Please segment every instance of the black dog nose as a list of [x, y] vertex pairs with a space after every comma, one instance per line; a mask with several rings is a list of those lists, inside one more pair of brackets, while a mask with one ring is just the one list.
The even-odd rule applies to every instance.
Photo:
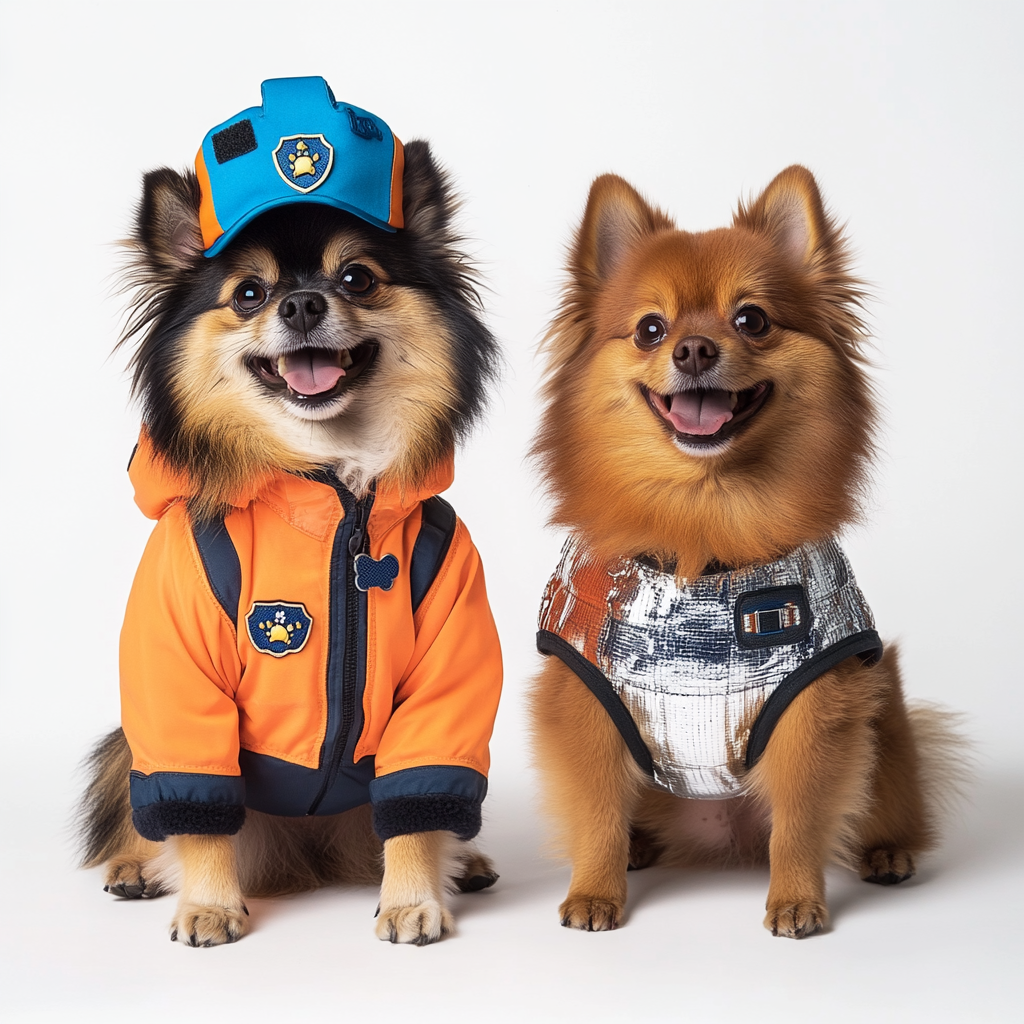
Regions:
[[279, 306], [279, 315], [291, 329], [303, 335], [308, 335], [321, 321], [327, 309], [326, 299], [321, 293], [310, 291], [301, 291], [290, 294], [282, 300]]
[[680, 371], [694, 377], [711, 368], [718, 357], [719, 351], [716, 345], [710, 338], [702, 336], [689, 336], [679, 341], [673, 352], [673, 359]]

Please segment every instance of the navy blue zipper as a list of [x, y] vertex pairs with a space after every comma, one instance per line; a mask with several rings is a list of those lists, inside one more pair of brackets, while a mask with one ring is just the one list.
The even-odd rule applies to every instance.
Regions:
[[[375, 499], [373, 491], [360, 501], [333, 477], [326, 475], [320, 478], [335, 488], [344, 511], [344, 517], [338, 527], [333, 542], [330, 569], [329, 644], [326, 685], [327, 699], [327, 726], [321, 757], [322, 783], [306, 814], [314, 815], [334, 782], [346, 751], [355, 719], [357, 694], [361, 689], [357, 681], [361, 595], [355, 585], [354, 558], [368, 546], [367, 522]], [[343, 622], [336, 621], [343, 606]]]

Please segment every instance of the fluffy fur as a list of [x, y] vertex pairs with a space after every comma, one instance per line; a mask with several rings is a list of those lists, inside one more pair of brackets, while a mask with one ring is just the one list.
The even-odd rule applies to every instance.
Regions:
[[[394, 234], [375, 229], [353, 216], [322, 205], [291, 205], [261, 215], [216, 258], [204, 258], [199, 227], [199, 188], [194, 174], [162, 169], [146, 175], [129, 257], [128, 280], [136, 295], [122, 343], [139, 339], [131, 361], [134, 392], [156, 452], [190, 482], [192, 515], [201, 518], [222, 511], [233, 496], [253, 491], [275, 470], [298, 472], [329, 468], [359, 497], [374, 480], [416, 486], [450, 453], [480, 412], [497, 367], [497, 346], [482, 321], [473, 275], [451, 226], [456, 204], [449, 179], [434, 161], [425, 141], [405, 146], [404, 229]], [[372, 831], [368, 806], [332, 817], [287, 820], [250, 811], [238, 836], [180, 835], [160, 844], [141, 838], [132, 826], [129, 798], [130, 751], [119, 729], [100, 742], [90, 759], [90, 782], [80, 815], [86, 866], [105, 864], [105, 889], [123, 898], [181, 893], [171, 935], [193, 946], [235, 941], [249, 926], [243, 895], [270, 896], [340, 883], [369, 884], [384, 881], [377, 935], [390, 941], [431, 942], [452, 929], [443, 891], [482, 888], [497, 878], [488, 859], [444, 833], [396, 837], [382, 845]], [[280, 361], [308, 350], [333, 353], [335, 365], [349, 367], [335, 387], [307, 395], [294, 392], [280, 371]], [[308, 317], [301, 344], [286, 316]]]
[[[872, 450], [873, 403], [862, 357], [862, 284], [851, 275], [848, 245], [807, 170], [796, 165], [782, 172], [752, 203], [740, 205], [731, 227], [696, 234], [680, 230], [622, 179], [611, 175], [596, 179], [570, 254], [564, 299], [547, 337], [546, 405], [534, 451], [554, 497], [553, 521], [577, 534], [601, 558], [652, 556], [685, 580], [712, 571], [771, 561], [804, 543], [828, 537], [855, 518]], [[563, 925], [589, 930], [614, 929], [623, 918], [627, 866], [765, 861], [772, 866], [765, 924], [774, 934], [802, 938], [826, 926], [824, 866], [831, 857], [849, 863], [867, 880], [887, 884], [907, 879], [938, 836], [933, 793], [950, 782], [936, 762], [956, 746], [948, 720], [937, 710], [905, 705], [893, 646], [870, 668], [853, 658], [821, 676], [791, 703], [748, 781], [748, 795], [728, 801], [686, 801], [649, 787], [606, 712], [570, 669], [552, 656], [531, 694], [535, 752], [544, 777], [546, 799], [573, 867], [571, 887], [560, 912]], [[732, 409], [723, 426], [696, 424], [699, 408]]]
[[[134, 239], [128, 280], [138, 288], [125, 338], [142, 337], [131, 362], [134, 390], [156, 450], [194, 482], [196, 508], [211, 512], [274, 470], [307, 471], [329, 463], [358, 496], [374, 478], [417, 483], [464, 436], [478, 415], [497, 365], [496, 344], [480, 320], [473, 275], [450, 225], [456, 205], [447, 175], [435, 165], [426, 142], [406, 146], [403, 205], [406, 228], [394, 234], [375, 229], [357, 218], [325, 206], [289, 206], [260, 216], [220, 257], [203, 258], [198, 220], [199, 190], [195, 175], [163, 169], [147, 174]], [[286, 347], [278, 313], [279, 297], [299, 289], [319, 291], [328, 305], [309, 342], [327, 348], [376, 344], [372, 365], [332, 404], [303, 409], [263, 384], [251, 366], [254, 359], [274, 357]], [[370, 272], [375, 284], [364, 294], [347, 293], [338, 281], [342, 272], [353, 264]], [[248, 281], [259, 285], [270, 298], [254, 311], [241, 313], [234, 297]]]

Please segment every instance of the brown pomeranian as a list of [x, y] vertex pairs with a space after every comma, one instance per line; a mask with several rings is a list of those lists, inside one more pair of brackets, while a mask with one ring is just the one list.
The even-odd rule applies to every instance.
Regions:
[[861, 284], [850, 274], [847, 244], [806, 168], [784, 170], [752, 204], [740, 206], [731, 227], [702, 233], [683, 232], [618, 176], [597, 178], [570, 255], [565, 299], [547, 338], [546, 408], [535, 449], [554, 498], [554, 520], [572, 533], [542, 602], [538, 648], [549, 657], [532, 693], [532, 723], [547, 803], [573, 867], [570, 890], [560, 909], [562, 925], [585, 930], [612, 930], [623, 920], [627, 869], [654, 864], [770, 863], [766, 926], [775, 935], [801, 938], [828, 925], [823, 869], [835, 857], [869, 881], [889, 885], [913, 876], [917, 857], [937, 842], [933, 790], [941, 784], [943, 753], [954, 740], [943, 712], [904, 703], [894, 648], [884, 650], [835, 533], [855, 518], [869, 460], [874, 412], [862, 355]]
[[482, 408], [498, 356], [451, 225], [455, 202], [450, 182], [422, 141], [404, 147], [380, 118], [336, 101], [322, 78], [264, 82], [264, 108], [250, 108], [208, 133], [192, 174], [162, 169], [146, 175], [130, 259], [137, 300], [126, 337], [140, 337], [132, 362], [144, 429], [129, 469], [141, 509], [157, 521], [134, 581], [121, 638], [122, 725], [95, 749], [82, 815], [86, 865], [105, 864], [105, 890], [126, 899], [180, 892], [171, 937], [196, 947], [235, 941], [249, 928], [244, 896], [268, 896], [342, 883], [382, 882], [376, 935], [392, 942], [432, 943], [453, 929], [444, 891], [487, 888], [498, 876], [470, 841], [479, 830], [490, 738], [501, 682], [500, 654], [477, 551], [451, 507], [436, 495], [451, 483], [453, 450]]

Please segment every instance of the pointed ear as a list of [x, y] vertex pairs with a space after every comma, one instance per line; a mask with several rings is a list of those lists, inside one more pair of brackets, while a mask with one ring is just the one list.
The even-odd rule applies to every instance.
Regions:
[[616, 175], [607, 174], [597, 178], [591, 188], [584, 217], [577, 235], [572, 255], [572, 263], [577, 271], [590, 275], [598, 281], [606, 280], [618, 267], [626, 255], [637, 242], [661, 229], [675, 226], [664, 214], [649, 205], [631, 185]]
[[449, 176], [434, 160], [428, 143], [423, 140], [413, 140], [404, 146], [403, 203], [404, 230], [416, 235], [446, 240], [449, 226], [457, 204]]
[[748, 208], [741, 204], [734, 218], [734, 224], [770, 236], [781, 251], [794, 263], [806, 267], [813, 255], [832, 234], [832, 229], [824, 210], [819, 190], [812, 173], [800, 165], [792, 165], [777, 175], [756, 200]]
[[200, 189], [196, 175], [189, 170], [182, 175], [168, 168], [164, 168], [145, 174], [143, 192], [137, 216], [136, 239], [141, 245], [153, 269], [160, 273], [181, 271], [190, 268], [203, 258], [203, 245], [199, 219]]

